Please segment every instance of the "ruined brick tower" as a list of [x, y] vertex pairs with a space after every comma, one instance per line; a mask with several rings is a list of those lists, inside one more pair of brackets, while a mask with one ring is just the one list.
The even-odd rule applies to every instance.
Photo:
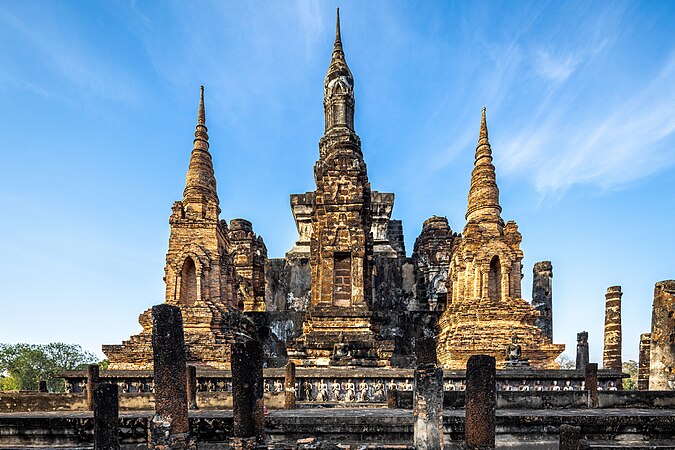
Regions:
[[311, 219], [310, 252], [311, 282], [311, 300], [303, 326], [303, 336], [290, 346], [289, 357], [303, 365], [351, 365], [388, 366], [393, 350], [393, 341], [375, 341], [378, 331], [372, 319], [372, 283], [373, 249], [371, 191], [359, 138], [354, 129], [354, 80], [343, 53], [338, 9], [336, 24], [336, 33], [332, 57], [324, 83], [324, 100], [325, 132], [319, 143], [319, 158], [314, 167], [316, 191], [307, 197], [313, 200]]
[[559, 367], [554, 360], [564, 349], [564, 345], [552, 344], [535, 323], [540, 313], [521, 297], [521, 262], [524, 255], [520, 249], [521, 235], [515, 222], [511, 221], [505, 223], [501, 217], [501, 209], [494, 165], [488, 135], [485, 112], [483, 107], [478, 143], [468, 199], [467, 220], [463, 234], [454, 240], [447, 285], [447, 307], [439, 321], [438, 358], [445, 368], [460, 369], [465, 367], [469, 357], [474, 354], [487, 354], [496, 357], [498, 367], [505, 367], [508, 348], [513, 348], [521, 364], [529, 364], [534, 368], [547, 369]]
[[[182, 313], [188, 361], [194, 365], [217, 369], [229, 369], [229, 345], [221, 325], [222, 319], [228, 308], [241, 307], [248, 300], [254, 306], [257, 292], [252, 289], [250, 299], [243, 295], [238, 295], [239, 285], [248, 280], [259, 279], [260, 263], [255, 264], [253, 259], [245, 256], [253, 251], [266, 257], [264, 243], [249, 230], [237, 241], [239, 245], [234, 248], [230, 242], [230, 233], [226, 221], [219, 219], [220, 208], [205, 122], [204, 92], [201, 86], [198, 115], [194, 143], [187, 173], [183, 199], [173, 204], [170, 219], [170, 236], [165, 268], [166, 303], [178, 306]], [[146, 310], [138, 319], [144, 331], [119, 345], [104, 345], [103, 350], [110, 362], [110, 368], [114, 370], [129, 370], [148, 369], [152, 367], [152, 310]], [[243, 277], [236, 273], [233, 257], [240, 255]], [[243, 223], [241, 219], [236, 222], [236, 230]]]

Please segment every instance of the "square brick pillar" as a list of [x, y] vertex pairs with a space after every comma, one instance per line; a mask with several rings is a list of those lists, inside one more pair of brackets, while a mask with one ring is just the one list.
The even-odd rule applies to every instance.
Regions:
[[419, 450], [431, 450], [443, 448], [443, 370], [437, 366], [436, 349], [436, 343], [434, 338], [423, 338], [416, 341], [417, 366], [414, 375], [413, 419], [414, 441], [415, 448]]
[[473, 355], [468, 359], [466, 375], [466, 399], [465, 426], [466, 448], [472, 450], [495, 449], [496, 401], [496, 362], [494, 356], [482, 355]]
[[93, 390], [94, 441], [94, 450], [120, 450], [118, 438], [119, 432], [119, 425], [118, 412], [119, 408], [118, 399], [118, 388], [116, 384], [110, 383], [99, 383], [97, 382]]
[[650, 362], [650, 355], [651, 333], [645, 333], [640, 335], [639, 350], [638, 373], [637, 390], [649, 390]]
[[196, 366], [187, 366], [187, 371], [186, 375], [187, 381], [186, 388], [187, 386], [187, 391], [188, 405], [189, 409], [194, 410], [199, 409], [197, 402], [197, 383]]
[[87, 366], [87, 397], [88, 409], [92, 412], [94, 407], [93, 398], [95, 389], [99, 382], [99, 366], [94, 364]]
[[285, 398], [284, 409], [294, 409], [296, 405], [296, 394], [295, 390], [296, 376], [296, 371], [295, 362], [289, 361], [286, 365], [285, 369], [284, 390], [285, 394]]
[[588, 400], [590, 408], [598, 408], [598, 398], [597, 394], [598, 386], [598, 363], [590, 363], [586, 365], [585, 374], [585, 389], [589, 392], [589, 396]]
[[233, 401], [233, 435], [236, 442], [243, 446], [264, 440], [263, 380], [262, 361], [262, 348], [260, 342], [252, 339], [242, 343], [232, 343], [231, 358]]
[[155, 413], [150, 421], [149, 434], [149, 448], [153, 450], [181, 450], [196, 448], [191, 441], [188, 414], [187, 379], [187, 370], [182, 316], [179, 308], [168, 304], [162, 304], [152, 307], [153, 327], [152, 341], [153, 347], [155, 405]]

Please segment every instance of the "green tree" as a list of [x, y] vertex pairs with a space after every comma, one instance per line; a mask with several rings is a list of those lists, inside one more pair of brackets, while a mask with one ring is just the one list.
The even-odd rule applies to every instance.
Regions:
[[638, 363], [633, 360], [629, 360], [622, 363], [622, 372], [629, 374], [630, 378], [624, 378], [622, 381], [624, 390], [637, 390]]
[[64, 391], [64, 383], [55, 376], [58, 372], [82, 368], [89, 364], [96, 362], [97, 358], [93, 354], [82, 349], [80, 345], [60, 343], [52, 343], [44, 345], [20, 344], [0, 344], [0, 373], [3, 377], [0, 381], [0, 390], [37, 390], [40, 380], [47, 380], [49, 391], [56, 392]]

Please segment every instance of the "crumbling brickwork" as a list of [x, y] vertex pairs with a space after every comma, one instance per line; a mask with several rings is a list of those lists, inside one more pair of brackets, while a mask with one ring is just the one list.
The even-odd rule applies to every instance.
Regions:
[[622, 357], [621, 353], [622, 345], [621, 312], [621, 302], [622, 294], [620, 286], [612, 286], [607, 289], [606, 297], [605, 316], [603, 363], [603, 369], [622, 370]]
[[267, 250], [262, 236], [256, 236], [250, 221], [243, 219], [231, 219], [229, 230], [229, 236], [233, 261], [238, 280], [238, 306], [245, 311], [265, 311], [265, 265], [267, 258]]
[[414, 262], [416, 295], [417, 303], [424, 309], [438, 310], [444, 308], [447, 300], [447, 289], [446, 284], [448, 277], [453, 240], [455, 236], [450, 227], [446, 217], [433, 216], [425, 221], [421, 233], [415, 242], [412, 258]]
[[506, 362], [506, 350], [515, 338], [519, 341], [519, 357], [535, 368], [550, 369], [559, 367], [555, 359], [564, 349], [564, 345], [551, 344], [535, 323], [539, 315], [538, 311], [521, 298], [521, 261], [524, 253], [520, 250], [521, 235], [515, 222], [510, 221], [505, 224], [500, 214], [499, 195], [488, 135], [484, 108], [471, 183], [464, 233], [454, 240], [449, 270], [447, 307], [439, 321], [438, 357], [444, 368], [463, 369], [472, 354], [482, 354], [494, 356], [498, 367], [503, 368]]
[[640, 335], [638, 369], [637, 390], [649, 390], [650, 355], [651, 335], [650, 333], [645, 333]]
[[675, 390], [675, 280], [667, 280], [656, 283], [654, 293], [650, 350], [650, 365], [649, 390]]
[[[390, 341], [375, 341], [378, 330], [372, 319], [372, 293], [373, 247], [387, 245], [386, 233], [393, 196], [371, 192], [359, 137], [354, 130], [354, 80], [345, 60], [341, 39], [338, 15], [334, 50], [324, 85], [325, 132], [319, 143], [320, 156], [314, 168], [316, 187], [315, 194], [296, 197], [296, 220], [301, 209], [299, 205], [313, 197], [310, 238], [311, 302], [303, 327], [303, 336], [293, 343], [289, 356], [300, 365], [325, 365], [342, 362], [352, 365], [389, 365], [394, 343]], [[306, 228], [306, 222], [298, 225], [301, 244]], [[374, 220], [378, 226], [371, 232]], [[372, 204], [378, 205], [373, 212]]]
[[[233, 221], [235, 228], [231, 233], [225, 221], [219, 219], [220, 209], [207, 133], [203, 90], [202, 86], [194, 144], [187, 173], [183, 199], [174, 203], [170, 220], [170, 236], [165, 268], [166, 303], [181, 308], [188, 362], [196, 366], [223, 369], [229, 369], [229, 351], [228, 338], [222, 331], [221, 320], [228, 307], [239, 307], [239, 278], [251, 281], [249, 304], [260, 305], [264, 300], [263, 272], [266, 250], [262, 241], [257, 239], [251, 229], [246, 228], [250, 223], [241, 219]], [[110, 362], [110, 368], [114, 370], [140, 370], [152, 368], [152, 319], [151, 310], [147, 310], [138, 318], [143, 330], [120, 345], [104, 345], [103, 350]], [[230, 239], [232, 233], [235, 239], [236, 254], [243, 277], [236, 273], [233, 258], [233, 246]]]
[[539, 313], [539, 317], [535, 321], [535, 326], [539, 327], [549, 343], [553, 342], [552, 288], [553, 274], [552, 265], [550, 261], [542, 261], [535, 263], [533, 270], [532, 305]]

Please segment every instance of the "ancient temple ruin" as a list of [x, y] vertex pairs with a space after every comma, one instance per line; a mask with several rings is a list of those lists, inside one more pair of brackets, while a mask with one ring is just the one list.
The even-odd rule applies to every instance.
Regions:
[[[552, 317], [552, 265], [548, 260], [534, 265], [533, 304], [523, 299], [521, 235], [515, 221], [504, 222], [488, 133], [486, 110], [482, 110], [463, 233], [456, 233], [442, 214], [425, 220], [410, 257], [405, 251], [402, 222], [392, 218], [395, 194], [372, 190], [366, 168], [367, 149], [363, 149], [354, 123], [355, 81], [346, 61], [338, 14], [334, 46], [324, 83], [324, 135], [320, 138], [314, 190], [290, 196], [291, 210], [299, 236], [283, 258], [268, 258], [265, 243], [246, 219], [232, 219], [228, 224], [221, 216], [207, 132], [203, 88], [201, 93], [196, 130], [183, 199], [174, 204], [169, 222], [171, 230], [165, 268], [166, 302], [182, 309], [189, 364], [210, 369], [229, 369], [229, 343], [222, 317], [233, 308], [260, 314], [270, 331], [264, 344], [266, 367], [280, 367], [290, 360], [300, 367], [415, 367], [415, 340], [424, 337], [436, 337], [439, 363], [445, 369], [463, 369], [472, 354], [494, 355], [498, 368], [555, 369], [564, 345], [553, 344]], [[113, 369], [138, 370], [152, 367], [150, 314], [148, 310], [139, 317], [144, 330], [120, 345], [103, 346]]]

